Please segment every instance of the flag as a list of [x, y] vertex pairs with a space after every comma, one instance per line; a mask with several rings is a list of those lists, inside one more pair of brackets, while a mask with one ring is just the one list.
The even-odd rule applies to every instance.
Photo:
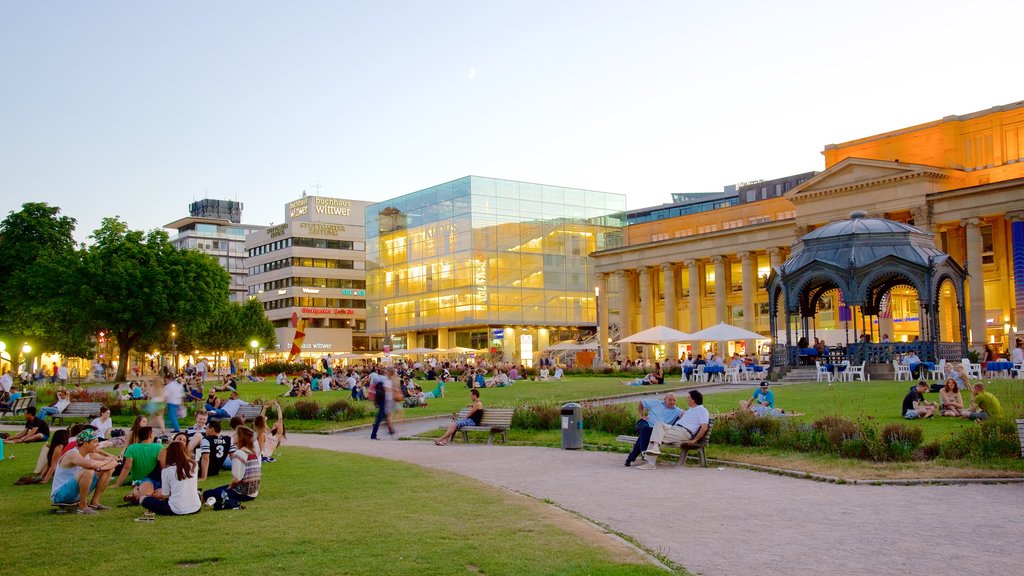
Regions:
[[890, 293], [886, 293], [883, 297], [879, 305], [879, 311], [878, 318], [892, 318], [892, 314]]
[[306, 321], [295, 313], [293, 313], [292, 322], [296, 329], [292, 344], [288, 361], [290, 362], [301, 353], [301, 346], [304, 340], [305, 336]]

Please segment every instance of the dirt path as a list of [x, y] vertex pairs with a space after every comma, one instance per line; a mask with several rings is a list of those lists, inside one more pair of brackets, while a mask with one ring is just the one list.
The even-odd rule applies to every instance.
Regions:
[[650, 472], [622, 466], [623, 455], [542, 448], [469, 445], [438, 447], [419, 441], [371, 441], [355, 433], [330, 436], [289, 434], [289, 444], [378, 456], [457, 473], [541, 499], [547, 499], [637, 540], [644, 547], [661, 553], [691, 572], [708, 576], [766, 574], [893, 574], [937, 576], [946, 575], [1019, 573], [1024, 562], [1024, 485], [900, 486], [834, 485], [729, 468], [668, 467]]

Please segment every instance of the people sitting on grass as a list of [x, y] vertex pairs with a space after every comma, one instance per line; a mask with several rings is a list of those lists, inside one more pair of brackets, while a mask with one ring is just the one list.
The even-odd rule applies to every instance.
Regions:
[[124, 464], [114, 486], [115, 488], [123, 485], [126, 479], [132, 483], [133, 489], [124, 499], [128, 502], [137, 503], [141, 497], [151, 494], [160, 486], [160, 471], [158, 465], [158, 457], [163, 445], [154, 442], [154, 429], [148, 425], [138, 429], [138, 442], [129, 445], [124, 452]]
[[539, 371], [538, 380], [542, 381], [546, 381], [550, 380], [550, 372], [547, 366], [542, 366]]
[[687, 399], [688, 407], [674, 424], [670, 425], [659, 421], [653, 428], [651, 434], [651, 441], [646, 451], [648, 462], [637, 469], [651, 470], [656, 468], [657, 457], [661, 454], [660, 449], [661, 444], [692, 443], [699, 441], [708, 432], [710, 421], [710, 414], [703, 405], [703, 394], [697, 390], [689, 390]]
[[487, 380], [486, 387], [506, 387], [510, 385], [510, 381], [507, 374], [501, 370], [496, 368], [494, 376], [491, 379]]
[[225, 462], [230, 458], [230, 454], [235, 450], [231, 437], [227, 435], [221, 435], [221, 425], [219, 421], [214, 420], [207, 423], [204, 438], [200, 441], [199, 452], [199, 481], [205, 481], [208, 476], [215, 476], [219, 474]]
[[[260, 455], [264, 462], [276, 462], [273, 456], [276, 449], [279, 445], [286, 437], [284, 421], [280, 404], [275, 401], [273, 402], [264, 404], [260, 414], [254, 419], [254, 430]], [[277, 418], [274, 424], [269, 426], [266, 414], [267, 406], [273, 406], [276, 410]]]
[[203, 497], [215, 510], [236, 509], [242, 508], [242, 503], [254, 500], [258, 495], [261, 478], [261, 467], [262, 461], [255, 446], [254, 434], [252, 430], [246, 427], [241, 427], [236, 431], [238, 444], [237, 450], [231, 454], [232, 464], [232, 479], [228, 485], [207, 490], [203, 493]]
[[109, 482], [117, 460], [111, 459], [95, 459], [91, 457], [98, 451], [98, 440], [93, 430], [85, 429], [76, 438], [77, 445], [59, 458], [53, 476], [51, 494], [51, 500], [53, 504], [70, 506], [77, 504], [77, 513], [85, 515], [111, 509], [100, 502]]
[[1000, 402], [994, 395], [986, 391], [985, 386], [980, 383], [975, 383], [973, 389], [974, 392], [971, 405], [969, 409], [962, 411], [961, 416], [971, 420], [987, 420], [990, 418], [1003, 418], [1004, 412]]
[[140, 500], [140, 504], [148, 510], [161, 515], [184, 515], [196, 513], [201, 509], [201, 502], [198, 491], [196, 463], [184, 443], [176, 440], [167, 445], [164, 466], [161, 471], [160, 488]]
[[553, 376], [552, 376], [554, 380], [560, 380], [564, 377], [564, 373], [563, 369], [561, 365], [556, 365], [555, 370]]
[[26, 423], [23, 430], [17, 434], [9, 437], [3, 440], [4, 443], [14, 444], [36, 442], [44, 442], [49, 439], [50, 433], [48, 424], [42, 419], [37, 416], [35, 407], [28, 407], [24, 414]]
[[774, 393], [769, 390], [769, 382], [766, 380], [762, 380], [750, 399], [740, 401], [739, 406], [740, 410], [744, 412], [748, 412], [765, 417], [784, 417], [799, 416], [803, 415], [802, 413], [794, 412], [776, 408]]
[[444, 435], [435, 441], [435, 445], [444, 446], [448, 444], [459, 429], [469, 426], [479, 426], [483, 416], [483, 405], [480, 399], [480, 393], [477, 389], [470, 390], [470, 403], [466, 406], [471, 409], [465, 418], [458, 418], [454, 415]]
[[943, 388], [940, 391], [940, 413], [942, 416], [959, 417], [964, 408], [962, 396], [955, 380], [950, 378], [945, 381]]
[[637, 439], [625, 462], [625, 466], [629, 468], [648, 446], [654, 426], [659, 423], [673, 424], [681, 414], [682, 410], [676, 406], [677, 398], [674, 393], [667, 393], [663, 400], [651, 399], [645, 399], [638, 402], [637, 407], [639, 418], [636, 424]]
[[925, 401], [923, 394], [929, 390], [927, 381], [922, 380], [912, 387], [904, 398], [901, 409], [904, 419], [920, 419], [933, 417], [938, 407], [937, 403]]

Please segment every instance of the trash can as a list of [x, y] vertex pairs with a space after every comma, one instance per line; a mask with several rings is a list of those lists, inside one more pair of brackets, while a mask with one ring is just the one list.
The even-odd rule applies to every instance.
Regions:
[[561, 409], [562, 448], [567, 450], [580, 449], [583, 447], [582, 412], [582, 406], [576, 403], [566, 403]]

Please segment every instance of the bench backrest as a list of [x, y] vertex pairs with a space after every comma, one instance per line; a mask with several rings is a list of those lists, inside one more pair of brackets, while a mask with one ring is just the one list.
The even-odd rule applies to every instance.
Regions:
[[[479, 427], [506, 428], [510, 428], [514, 410], [510, 408], [485, 408]], [[458, 418], [464, 418], [468, 416], [469, 412], [469, 408], [464, 408], [458, 414]]]
[[99, 416], [100, 410], [102, 404], [97, 402], [70, 402], [63, 412], [59, 415], [66, 416], [77, 416], [82, 417], [95, 416]]
[[715, 420], [715, 418], [709, 418], [709, 422], [707, 431], [704, 435], [695, 445], [702, 446], [706, 446], [710, 441], [710, 439]]
[[247, 421], [253, 419], [257, 416], [262, 412], [262, 405], [245, 405], [240, 407], [236, 415], [244, 417]]

